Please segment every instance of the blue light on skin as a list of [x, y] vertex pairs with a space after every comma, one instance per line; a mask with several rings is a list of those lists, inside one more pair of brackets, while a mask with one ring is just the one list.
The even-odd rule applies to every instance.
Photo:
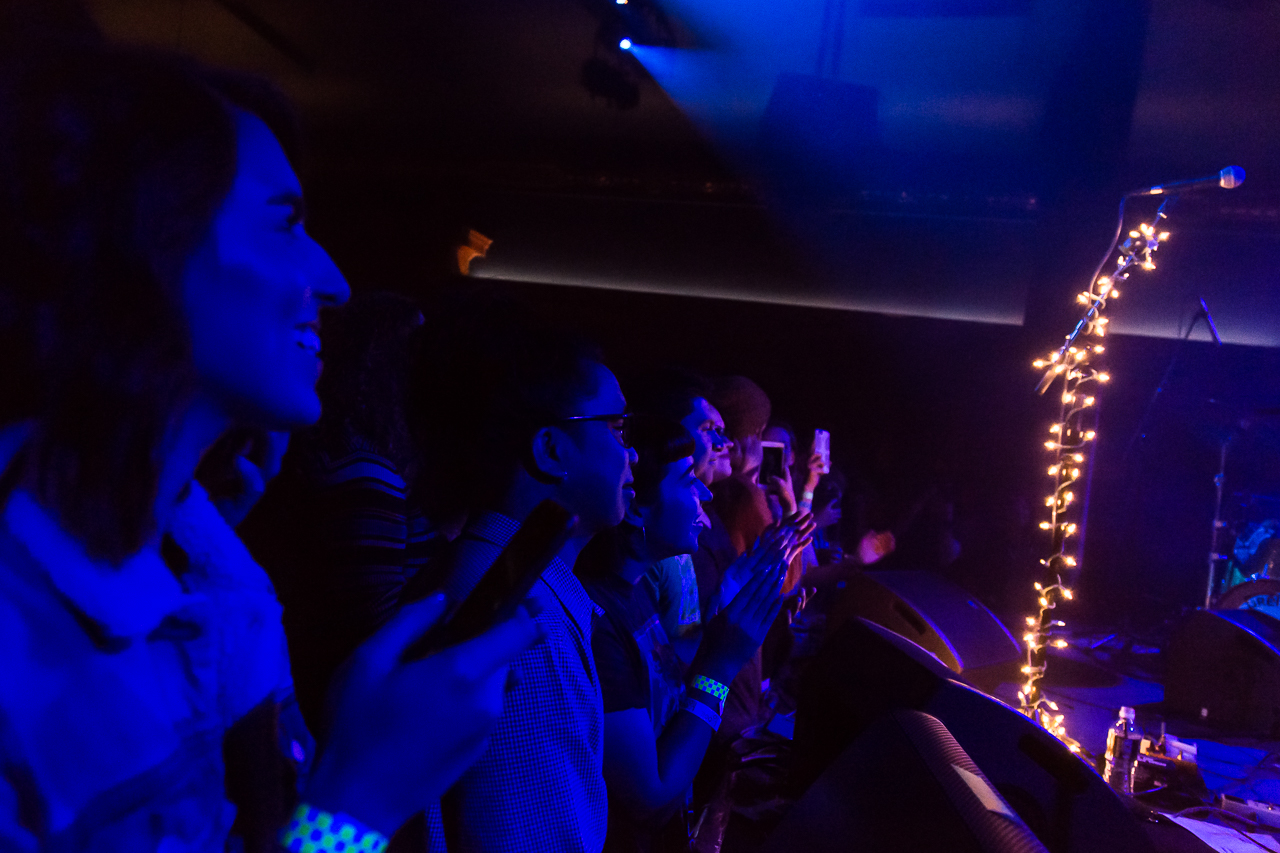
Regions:
[[197, 377], [197, 394], [165, 438], [156, 505], [157, 526], [162, 529], [180, 493], [190, 480], [202, 454], [233, 421], [277, 431], [301, 428], [317, 421], [321, 408], [315, 387], [319, 374], [319, 311], [322, 306], [343, 304], [350, 294], [347, 283], [324, 250], [305, 233], [301, 187], [277, 139], [260, 119], [245, 112], [236, 112], [237, 171], [227, 196], [222, 201], [204, 238], [186, 264], [181, 280], [181, 309], [190, 331], [192, 364]]
[[619, 47], [624, 50], [630, 50], [632, 46], [632, 41], [627, 38], [623, 38], [619, 43]]
[[305, 231], [305, 211], [300, 184], [274, 135], [260, 119], [247, 113], [236, 113], [239, 169], [207, 235], [185, 267], [182, 283], [184, 314], [190, 326], [193, 362], [203, 393], [232, 418], [273, 430], [295, 429], [316, 422], [321, 412], [315, 387], [319, 374], [319, 313], [322, 306], [343, 304], [349, 296], [348, 285], [327, 254]]

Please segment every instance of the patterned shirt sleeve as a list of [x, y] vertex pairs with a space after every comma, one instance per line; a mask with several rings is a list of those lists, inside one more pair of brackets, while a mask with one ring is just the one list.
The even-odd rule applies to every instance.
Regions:
[[[599, 686], [590, 651], [590, 637], [578, 636], [562, 602], [541, 582], [532, 593], [543, 609], [535, 618], [547, 639], [517, 657], [511, 667], [517, 683], [507, 695], [504, 714], [493, 731], [487, 750], [441, 801], [449, 851], [468, 853], [599, 853], [603, 846], [607, 819], [607, 801], [602, 772], [603, 726]], [[496, 547], [488, 557], [488, 565], [496, 555]]]

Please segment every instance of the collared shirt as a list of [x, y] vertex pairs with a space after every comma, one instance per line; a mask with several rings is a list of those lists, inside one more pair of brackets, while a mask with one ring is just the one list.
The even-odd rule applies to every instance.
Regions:
[[0, 516], [0, 743], [0, 850], [92, 850], [106, 853], [223, 851], [235, 812], [224, 793], [223, 737], [233, 723], [263, 701], [283, 699], [291, 690], [279, 605], [268, 580], [196, 483], [176, 510], [168, 532], [190, 560], [178, 574], [161, 559], [158, 547], [147, 547], [118, 567], [94, 561], [25, 491], [14, 491]]
[[[536, 619], [547, 639], [518, 656], [510, 666], [518, 682], [506, 697], [505, 713], [494, 729], [488, 749], [446, 796], [442, 804], [449, 848], [454, 853], [481, 851], [485, 853], [598, 853], [604, 846], [607, 818], [607, 797], [603, 775], [603, 713], [600, 687], [591, 651], [591, 624], [597, 609], [570, 568], [557, 558], [548, 566], [530, 594], [542, 608]], [[481, 513], [471, 520], [447, 556], [445, 593], [456, 600], [467, 596], [520, 527], [516, 521], [496, 513]]]

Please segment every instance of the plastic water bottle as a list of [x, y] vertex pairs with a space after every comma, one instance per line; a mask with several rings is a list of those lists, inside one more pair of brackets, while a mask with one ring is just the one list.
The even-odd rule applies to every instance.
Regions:
[[1108, 733], [1103, 776], [1108, 785], [1117, 792], [1128, 795], [1133, 794], [1133, 773], [1143, 735], [1135, 723], [1135, 710], [1131, 707], [1125, 706], [1120, 708], [1118, 721], [1111, 727]]

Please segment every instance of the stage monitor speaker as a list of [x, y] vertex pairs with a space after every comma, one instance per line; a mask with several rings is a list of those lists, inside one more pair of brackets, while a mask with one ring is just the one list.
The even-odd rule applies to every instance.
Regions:
[[1021, 647], [1008, 630], [990, 610], [960, 587], [933, 573], [921, 571], [860, 572], [849, 581], [828, 615], [829, 630], [853, 617], [864, 618], [909, 639], [933, 654], [954, 672], [962, 675], [966, 681], [990, 693], [1002, 682], [1018, 682], [1023, 653]]
[[1190, 613], [1177, 625], [1165, 647], [1165, 712], [1227, 729], [1274, 738], [1280, 737], [1280, 620], [1254, 610], [1198, 610]]
[[761, 853], [845, 853], [917, 853], [921, 851], [947, 851], [951, 853], [1048, 853], [1042, 844], [997, 792], [980, 769], [936, 718], [917, 711], [897, 711], [877, 722], [845, 749], [786, 815], [763, 848]]
[[797, 701], [792, 795], [805, 792], [852, 742], [889, 713], [902, 709], [920, 710], [940, 721], [1050, 853], [1144, 853], [1153, 849], [1137, 818], [1091, 767], [1030, 719], [996, 699], [956, 680], [953, 672], [914, 643], [866, 620], [852, 619], [832, 634], [801, 675]]

